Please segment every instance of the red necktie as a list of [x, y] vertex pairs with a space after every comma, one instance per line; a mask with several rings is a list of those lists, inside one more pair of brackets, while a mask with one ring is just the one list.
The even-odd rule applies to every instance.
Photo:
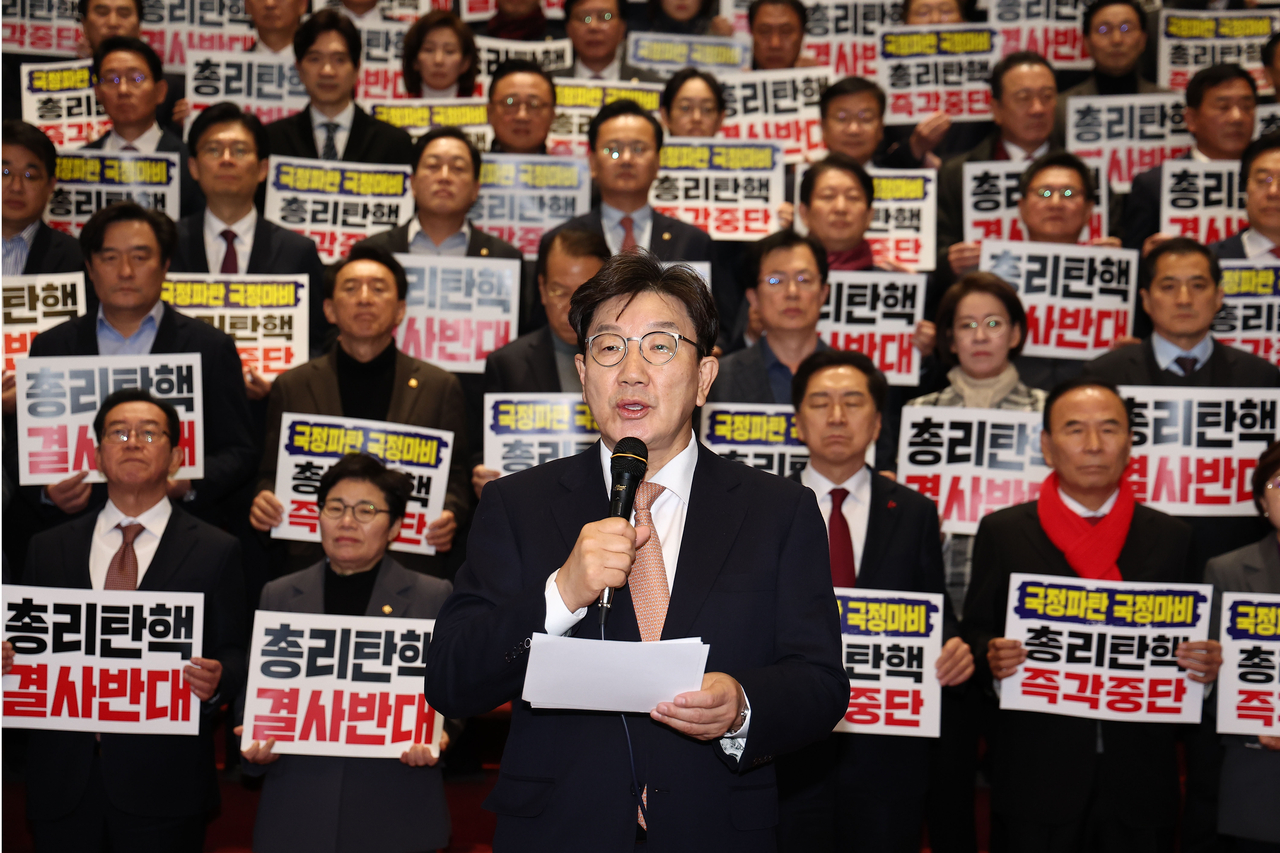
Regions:
[[105, 579], [104, 590], [133, 590], [137, 589], [138, 571], [138, 564], [133, 542], [144, 529], [144, 525], [136, 523], [125, 526], [118, 524], [117, 528], [121, 529], [123, 536], [122, 544], [111, 559]]
[[841, 488], [831, 489], [832, 507], [828, 523], [830, 558], [833, 587], [854, 587], [856, 583], [856, 565], [853, 545], [850, 530], [842, 511], [842, 503], [849, 494], [848, 490]]
[[1280, 258], [1280, 245], [1275, 245], [1269, 252], [1274, 256]]
[[624, 236], [622, 246], [622, 251], [625, 252], [635, 249], [637, 246], [633, 231], [633, 221], [631, 217], [625, 216], [619, 221], [624, 231]]
[[232, 229], [225, 229], [220, 233], [227, 245], [226, 252], [223, 259], [220, 271], [223, 274], [238, 274], [238, 258], [234, 243], [237, 234]]

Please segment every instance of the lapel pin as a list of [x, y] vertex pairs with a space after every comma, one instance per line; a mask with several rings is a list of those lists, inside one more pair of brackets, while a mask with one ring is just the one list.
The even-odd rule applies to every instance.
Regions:
[[410, 378], [408, 381], [409, 387], [414, 388], [418, 387], [418, 380], [415, 378]]
[[668, 242], [671, 238], [671, 233], [669, 232], [663, 232], [662, 239]]
[[897, 505], [895, 501], [891, 500], [890, 500], [887, 505], [889, 509], [895, 508]]
[[488, 256], [489, 252], [488, 248], [481, 248], [480, 253], [481, 256]]
[[390, 605], [383, 605], [381, 609], [385, 615], [390, 615], [393, 611], [393, 607]]

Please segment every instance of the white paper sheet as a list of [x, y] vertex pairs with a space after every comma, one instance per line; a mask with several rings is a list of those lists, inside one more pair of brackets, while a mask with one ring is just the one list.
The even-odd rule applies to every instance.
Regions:
[[532, 638], [522, 698], [534, 707], [602, 711], [648, 713], [660, 702], [673, 700], [677, 694], [700, 690], [710, 647], [698, 638], [651, 642], [599, 641], [535, 633]]

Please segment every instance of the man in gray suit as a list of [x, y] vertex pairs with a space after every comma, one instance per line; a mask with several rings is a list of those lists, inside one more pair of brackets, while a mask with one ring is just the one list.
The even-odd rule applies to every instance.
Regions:
[[[425, 745], [414, 744], [395, 760], [275, 754], [273, 738], [242, 752], [245, 775], [266, 777], [255, 825], [254, 850], [264, 853], [304, 850], [338, 853], [376, 849], [385, 853], [409, 853], [446, 847], [451, 826], [439, 767]], [[261, 599], [262, 610], [356, 616], [433, 619], [452, 590], [450, 582], [408, 571], [386, 553], [388, 545], [397, 537], [412, 488], [408, 475], [387, 470], [375, 457], [351, 453], [328, 470], [320, 481], [317, 494], [324, 559], [306, 569], [275, 580], [264, 588]]]
[[638, 82], [662, 82], [662, 77], [654, 72], [628, 64], [625, 52], [626, 26], [621, 16], [619, 0], [566, 0], [564, 7], [566, 33], [572, 42], [575, 59], [574, 67], [555, 72], [554, 77]]

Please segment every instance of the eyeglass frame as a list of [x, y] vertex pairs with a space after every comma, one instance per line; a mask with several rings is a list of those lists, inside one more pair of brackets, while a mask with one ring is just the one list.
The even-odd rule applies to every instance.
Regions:
[[522, 106], [530, 115], [540, 113], [554, 105], [550, 102], [545, 102], [540, 98], [534, 97], [526, 99], [520, 99], [515, 96], [509, 96], [505, 98], [489, 102], [494, 108], [505, 115], [518, 115]]
[[998, 325], [994, 328], [988, 327], [986, 331], [993, 335], [998, 335], [1013, 327], [1014, 323], [997, 315], [989, 315], [978, 321], [957, 322], [953, 324], [952, 333], [957, 336], [961, 334], [971, 335], [976, 333], [982, 326], [992, 320], [997, 321]]
[[[344, 520], [349, 510], [354, 521], [362, 525], [367, 525], [376, 520], [378, 515], [382, 513], [390, 514], [390, 509], [380, 509], [370, 501], [361, 501], [354, 504], [348, 504], [340, 498], [327, 498], [324, 503], [319, 509], [321, 515], [335, 521]], [[367, 520], [362, 520], [356, 512], [359, 507], [373, 507], [374, 515]], [[335, 503], [341, 504], [343, 508], [340, 514], [334, 515], [328, 509]]]
[[[163, 436], [169, 439], [172, 445], [173, 439], [167, 430], [142, 430], [135, 426], [125, 427], [104, 428], [103, 437], [100, 443], [105, 444], [121, 446], [128, 444], [131, 438], [137, 437], [140, 444], [147, 445], [155, 444], [157, 440], [145, 438], [149, 434], [157, 437]], [[123, 432], [125, 436], [123, 440], [119, 440], [113, 437], [118, 435]]]
[[[663, 362], [654, 362], [648, 358], [642, 344], [640, 351], [642, 358], [648, 363], [655, 366], [663, 366], [672, 362], [678, 353], [681, 341], [688, 341], [700, 355], [701, 350], [695, 340], [676, 332], [658, 329], [641, 336], [627, 337], [615, 332], [599, 333], [587, 338], [585, 342], [585, 350], [598, 365], [606, 368], [617, 367], [625, 362], [629, 353], [629, 345], [631, 341], [643, 342], [644, 338], [659, 334], [666, 335], [676, 339], [676, 345], [670, 358]], [[613, 364], [606, 364], [599, 359], [592, 350], [593, 341], [605, 336], [612, 336], [624, 340], [624, 348], [621, 358]]]

